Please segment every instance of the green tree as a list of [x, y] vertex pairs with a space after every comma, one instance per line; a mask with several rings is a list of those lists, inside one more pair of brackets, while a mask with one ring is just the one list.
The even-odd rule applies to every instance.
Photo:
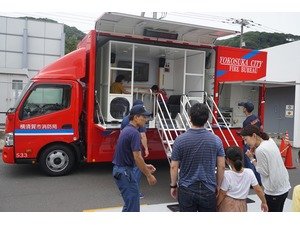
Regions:
[[[300, 36], [298, 36], [290, 34], [278, 33], [256, 32], [248, 32], [243, 34], [243, 39], [245, 43], [245, 48], [254, 49], [262, 49], [271, 47], [287, 43], [294, 41], [300, 40]], [[234, 37], [222, 40], [218, 40], [216, 41], [216, 45], [230, 46], [233, 47], [239, 47], [240, 43], [240, 36], [236, 36]]]
[[73, 35], [71, 36], [67, 38], [66, 37], [65, 44], [65, 54], [67, 54], [75, 50], [79, 41], [75, 35]]
[[64, 24], [65, 40], [65, 54], [69, 54], [68, 53], [73, 51], [76, 49], [78, 42], [82, 40], [85, 35], [85, 33], [84, 33], [76, 28], [77, 27], [72, 27], [65, 25]]

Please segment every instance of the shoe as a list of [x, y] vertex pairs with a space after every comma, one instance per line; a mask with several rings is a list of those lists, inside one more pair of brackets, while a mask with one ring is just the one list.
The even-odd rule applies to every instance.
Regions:
[[141, 200], [142, 199], [145, 197], [144, 194], [140, 193], [139, 195]]

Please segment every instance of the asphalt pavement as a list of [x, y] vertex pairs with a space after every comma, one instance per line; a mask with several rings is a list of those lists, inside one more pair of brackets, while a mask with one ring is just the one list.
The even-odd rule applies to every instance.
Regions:
[[[15, 165], [5, 164], [0, 158], [0, 212], [80, 212], [85, 210], [89, 210], [105, 208], [122, 206], [123, 202], [118, 190], [111, 175], [112, 167], [112, 163], [88, 164], [81, 164], [72, 174], [61, 177], [49, 177], [41, 173], [37, 165]], [[144, 176], [141, 185], [141, 191], [145, 194], [145, 198], [141, 200], [141, 204], [149, 204], [147, 205], [169, 203], [176, 202], [171, 197], [169, 193], [169, 185], [170, 181], [169, 174], [169, 165], [167, 160], [150, 162], [157, 168], [156, 175], [158, 182], [156, 186], [149, 186]], [[292, 187], [300, 183], [300, 164], [296, 162], [298, 149], [293, 148], [293, 163], [297, 169], [289, 169], [290, 182]], [[289, 193], [288, 198], [291, 199], [292, 195], [292, 188]], [[254, 194], [253, 190], [250, 190], [250, 194]]]
[[[112, 169], [111, 163], [93, 164], [86, 164], [80, 165], [78, 169], [69, 175], [61, 177], [49, 177], [40, 172], [37, 165], [13, 165], [5, 164], [0, 159], [0, 212], [78, 212], [86, 210], [112, 207], [124, 205], [122, 199], [111, 175]], [[169, 165], [166, 159], [165, 161], [153, 162], [157, 169], [156, 176], [158, 183], [154, 186], [149, 186], [144, 176], [142, 180], [141, 188], [146, 198], [141, 200], [141, 204], [157, 204], [169, 202], [174, 202], [169, 193]]]

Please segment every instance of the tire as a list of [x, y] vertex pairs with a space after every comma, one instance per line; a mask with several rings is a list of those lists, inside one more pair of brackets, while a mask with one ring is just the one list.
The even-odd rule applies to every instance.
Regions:
[[50, 176], [60, 176], [65, 175], [71, 172], [74, 166], [75, 162], [75, 157], [73, 152], [67, 147], [63, 145], [58, 144], [49, 147], [44, 150], [41, 154], [39, 160], [39, 166], [41, 170], [45, 173]]

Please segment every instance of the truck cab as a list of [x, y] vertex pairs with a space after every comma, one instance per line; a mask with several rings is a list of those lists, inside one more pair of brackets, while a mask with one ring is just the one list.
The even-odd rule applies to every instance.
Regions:
[[42, 170], [51, 175], [59, 175], [71, 170], [76, 160], [80, 160], [82, 156], [77, 147], [80, 139], [79, 128], [80, 117], [82, 112], [83, 98], [83, 86], [77, 79], [85, 75], [85, 58], [86, 54], [84, 49], [80, 49], [62, 58], [57, 62], [43, 69], [38, 75], [33, 78], [23, 91], [15, 107], [10, 109], [7, 114], [5, 144], [2, 155], [4, 162], [9, 163], [34, 163], [38, 162]]

